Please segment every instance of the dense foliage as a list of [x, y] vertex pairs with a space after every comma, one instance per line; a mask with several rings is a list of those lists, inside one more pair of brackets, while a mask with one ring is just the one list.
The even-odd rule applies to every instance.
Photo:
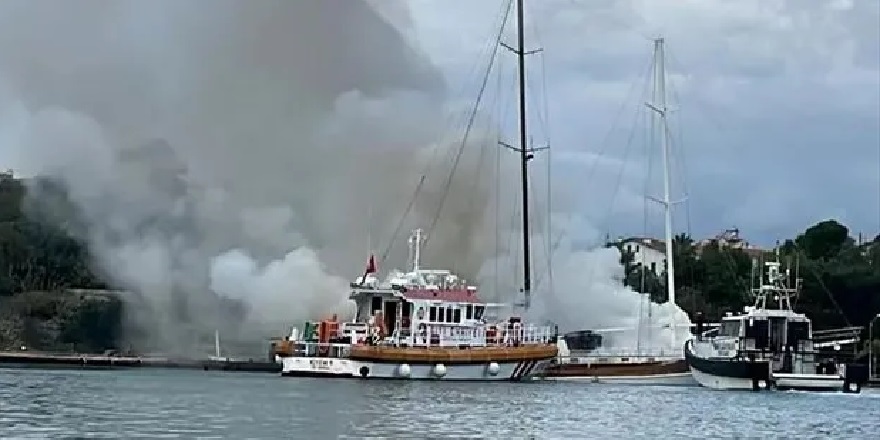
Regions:
[[[867, 243], [858, 243], [850, 236], [847, 228], [834, 220], [826, 220], [810, 227], [794, 239], [785, 241], [780, 247], [780, 259], [786, 268], [790, 263], [792, 273], [802, 279], [802, 290], [795, 303], [795, 308], [811, 317], [816, 329], [849, 326], [867, 326], [880, 310], [880, 235]], [[759, 272], [753, 273], [753, 260], [776, 258], [771, 250], [764, 252], [748, 251], [721, 245], [716, 241], [699, 246], [687, 235], [674, 236], [673, 249], [677, 303], [690, 314], [701, 313], [708, 319], [717, 320], [727, 311], [737, 312], [754, 301], [749, 289], [757, 285]], [[626, 284], [637, 290], [650, 293], [655, 300], [665, 301], [665, 273], [658, 276], [636, 264], [632, 253], [623, 251], [621, 257], [626, 269]]]

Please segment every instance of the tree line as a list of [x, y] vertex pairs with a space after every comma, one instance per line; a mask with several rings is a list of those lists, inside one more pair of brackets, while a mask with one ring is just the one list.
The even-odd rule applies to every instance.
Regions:
[[[793, 284], [795, 276], [802, 280], [801, 291], [793, 303], [795, 310], [808, 315], [813, 321], [814, 329], [837, 328], [847, 326], [867, 326], [880, 310], [880, 235], [869, 241], [860, 243], [851, 236], [847, 227], [834, 220], [825, 220], [810, 227], [795, 237], [784, 241], [778, 247], [780, 261], [784, 268], [791, 268]], [[744, 306], [753, 304], [755, 299], [750, 290], [758, 285], [762, 272], [760, 261], [773, 261], [776, 257], [775, 250], [754, 251], [729, 246], [719, 240], [698, 244], [688, 234], [679, 234], [673, 238], [673, 261], [675, 265], [676, 302], [692, 317], [699, 312], [708, 320], [717, 321], [727, 312], [741, 312]], [[667, 295], [665, 288], [665, 268], [655, 272], [637, 263], [634, 252], [621, 247], [621, 262], [625, 268], [625, 283], [637, 291], [650, 294], [654, 301], [665, 302]]]

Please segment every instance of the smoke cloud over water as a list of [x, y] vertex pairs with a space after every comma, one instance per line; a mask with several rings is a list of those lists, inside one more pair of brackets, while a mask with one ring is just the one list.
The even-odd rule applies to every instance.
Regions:
[[[427, 165], [434, 164], [403, 230], [432, 223], [461, 134], [450, 132], [446, 115], [449, 104], [442, 76], [415, 44], [405, 4], [355, 0], [259, 1], [213, 0], [209, 8], [196, 1], [7, 1], [0, 3], [0, 156], [20, 174], [49, 176], [63, 185], [87, 228], [74, 231], [87, 241], [97, 267], [117, 285], [137, 293], [142, 301], [128, 309], [133, 338], [143, 347], [187, 351], [215, 329], [246, 341], [279, 334], [298, 321], [345, 309], [348, 280], [360, 274], [370, 249], [383, 251]], [[497, 247], [507, 263], [519, 258], [514, 250], [495, 243], [492, 180], [475, 178], [494, 158], [484, 158], [479, 147], [497, 142], [491, 121], [481, 120], [460, 161], [424, 259], [434, 266], [452, 266], [466, 277], [489, 283], [488, 290], [514, 292], [518, 285], [492, 287], [493, 253]], [[537, 311], [569, 328], [616, 326], [610, 319], [634, 309], [628, 301], [594, 300], [622, 289], [614, 276], [622, 271], [612, 251], [586, 251], [565, 242], [554, 257], [554, 295], [542, 295], [543, 283], [535, 292]], [[405, 259], [404, 237], [398, 237], [386, 266]], [[502, 172], [516, 170], [513, 155], [502, 154]], [[566, 225], [569, 235], [583, 234], [584, 225]], [[511, 203], [504, 198], [500, 217], [508, 218]], [[585, 266], [596, 266], [595, 277], [582, 278]], [[511, 271], [498, 278], [514, 280]]]

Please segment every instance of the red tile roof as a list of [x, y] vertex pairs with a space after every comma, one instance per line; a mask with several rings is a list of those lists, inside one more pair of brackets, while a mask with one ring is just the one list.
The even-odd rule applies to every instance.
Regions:
[[403, 292], [404, 297], [409, 300], [435, 300], [448, 302], [471, 303], [482, 303], [477, 294], [477, 291], [464, 289], [440, 290], [413, 289]]

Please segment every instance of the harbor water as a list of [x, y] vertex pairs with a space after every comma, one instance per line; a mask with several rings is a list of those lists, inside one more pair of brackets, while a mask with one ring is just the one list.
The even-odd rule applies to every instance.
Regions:
[[610, 438], [876, 438], [880, 432], [880, 393], [865, 392], [859, 395], [788, 392], [721, 392], [692, 387], [616, 386], [565, 382], [517, 383], [446, 383], [282, 378], [272, 374], [188, 371], [155, 369], [97, 370], [25, 368], [0, 368], [0, 438], [187, 438], [272, 439], [399, 438], [597, 439]]

